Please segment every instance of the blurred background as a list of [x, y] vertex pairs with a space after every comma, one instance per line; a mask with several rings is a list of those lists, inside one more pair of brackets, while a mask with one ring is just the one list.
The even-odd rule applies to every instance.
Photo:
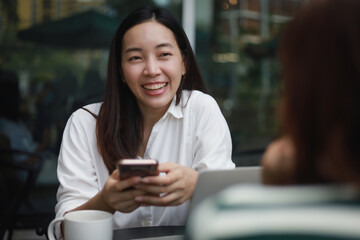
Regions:
[[[44, 160], [36, 180], [37, 197], [44, 199], [43, 193], [47, 192], [49, 199], [46, 204], [36, 201], [32, 205], [41, 204], [40, 208], [53, 210], [57, 185], [56, 171], [57, 159], [63, 129], [69, 116], [74, 110], [86, 104], [101, 101], [105, 87], [108, 51], [112, 36], [122, 19], [132, 10], [140, 6], [147, 5], [164, 7], [174, 14], [185, 30], [194, 49], [199, 66], [210, 94], [216, 99], [229, 125], [233, 143], [233, 159], [237, 166], [258, 165], [261, 155], [268, 144], [277, 136], [276, 113], [277, 102], [281, 88], [278, 62], [276, 54], [279, 34], [286, 23], [291, 19], [306, 0], [144, 0], [140, 1], [126, 0], [1, 0], [0, 9], [0, 51], [1, 117], [6, 116], [5, 111], [16, 109], [16, 114], [12, 114], [16, 124], [5, 128], [13, 133], [20, 129], [26, 136], [28, 147], [23, 149], [40, 152]], [[15, 87], [8, 82], [16, 82]]]
[[144, 0], [140, 1], [124, 0], [1, 0], [0, 11], [0, 71], [11, 71], [16, 74], [19, 81], [21, 100], [20, 107], [22, 119], [34, 135], [36, 141], [41, 142], [41, 128], [48, 128], [49, 132], [47, 148], [57, 154], [63, 127], [70, 113], [79, 106], [101, 100], [105, 85], [108, 50], [112, 35], [124, 16], [137, 7], [144, 5], [154, 5], [166, 8], [176, 16], [186, 31], [192, 44], [205, 81], [211, 95], [215, 97], [227, 120], [231, 131], [234, 148], [234, 160], [238, 165], [249, 164], [241, 158], [243, 152], [263, 149], [276, 136], [275, 111], [279, 87], [278, 63], [276, 57], [277, 36], [286, 22], [291, 19], [305, 0]]

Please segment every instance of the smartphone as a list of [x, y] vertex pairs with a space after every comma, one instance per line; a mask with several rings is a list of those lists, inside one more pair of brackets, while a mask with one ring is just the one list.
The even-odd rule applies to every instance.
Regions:
[[123, 159], [118, 161], [117, 167], [119, 171], [119, 175], [121, 180], [129, 178], [135, 176], [145, 177], [146, 176], [154, 176], [158, 175], [158, 161], [154, 159]]

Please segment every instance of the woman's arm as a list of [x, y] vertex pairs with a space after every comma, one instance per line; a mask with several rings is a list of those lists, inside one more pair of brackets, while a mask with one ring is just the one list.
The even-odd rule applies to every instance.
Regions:
[[[64, 131], [63, 139], [58, 164], [58, 174], [60, 185], [58, 192], [58, 203], [56, 207], [57, 217], [63, 216], [66, 212], [84, 209], [93, 209], [104, 210], [113, 213], [116, 211], [127, 212], [131, 212], [139, 206], [133, 199], [144, 192], [137, 190], [127, 188], [140, 182], [139, 178], [133, 178], [121, 181], [118, 176], [118, 172], [116, 169], [109, 177], [105, 165], [101, 164], [96, 165], [98, 161], [102, 161], [101, 157], [94, 159], [97, 147], [95, 133], [88, 129], [95, 129], [95, 121], [91, 115], [84, 111], [78, 112], [70, 118]], [[106, 182], [101, 185], [101, 181]], [[83, 114], [87, 114], [84, 118]]]
[[70, 211], [90, 209], [100, 210], [107, 211], [113, 213], [116, 211], [127, 213], [131, 212], [140, 206], [140, 204], [134, 200], [135, 197], [144, 194], [144, 192], [139, 190], [133, 189], [128, 188], [133, 187], [140, 182], [140, 177], [134, 177], [124, 180], [120, 181], [118, 177], [118, 170], [114, 170], [114, 171], [105, 184], [103, 189], [99, 192], [96, 195], [80, 206]]
[[194, 110], [196, 117], [196, 121], [194, 145], [194, 156], [192, 168], [200, 171], [203, 169], [224, 169], [235, 168], [235, 165], [232, 160], [232, 142], [229, 128], [225, 119], [216, 101], [210, 95], [202, 94], [195, 101]]

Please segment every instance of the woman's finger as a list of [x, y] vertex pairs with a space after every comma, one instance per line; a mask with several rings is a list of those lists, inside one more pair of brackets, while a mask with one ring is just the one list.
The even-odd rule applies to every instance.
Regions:
[[135, 200], [143, 205], [164, 206], [173, 206], [178, 205], [186, 201], [186, 197], [183, 196], [182, 191], [176, 191], [169, 194], [166, 194], [159, 197], [160, 196], [153, 196], [149, 195], [141, 196], [136, 197]]
[[[141, 182], [143, 183], [157, 185], [169, 185], [175, 182], [179, 179], [183, 177], [183, 176], [180, 165], [172, 163], [165, 163], [160, 165], [159, 169], [160, 175], [158, 176], [152, 176], [141, 178]], [[165, 174], [160, 174], [162, 173], [164, 173]]]

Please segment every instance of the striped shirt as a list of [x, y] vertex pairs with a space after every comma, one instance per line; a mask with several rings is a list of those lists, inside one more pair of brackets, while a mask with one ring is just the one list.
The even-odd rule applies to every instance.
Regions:
[[360, 239], [360, 198], [359, 191], [349, 186], [280, 186], [243, 185], [239, 184], [231, 187], [204, 201], [190, 216], [186, 234], [187, 239], [205, 240], [214, 239], [246, 239], [250, 240], [263, 239], [269, 240], [274, 239], [294, 240], [307, 239], [331, 239], [335, 240], [346, 239]]

